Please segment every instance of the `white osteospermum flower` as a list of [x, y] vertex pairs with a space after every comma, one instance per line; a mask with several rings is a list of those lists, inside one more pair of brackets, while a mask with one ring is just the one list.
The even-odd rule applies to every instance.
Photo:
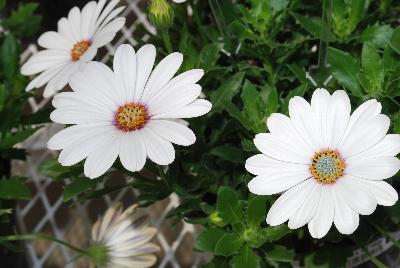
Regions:
[[156, 256], [153, 254], [159, 250], [158, 246], [149, 242], [155, 235], [157, 231], [155, 228], [148, 226], [147, 218], [137, 210], [137, 205], [133, 205], [122, 212], [122, 205], [119, 203], [109, 208], [106, 212], [103, 217], [98, 220], [92, 227], [92, 240], [95, 248], [100, 249], [104, 252], [101, 257], [98, 264], [101, 267], [106, 267], [113, 268], [117, 267], [124, 268], [144, 268], [152, 266], [156, 261]]
[[173, 0], [173, 2], [178, 3], [182, 3], [187, 1], [185, 0]]
[[40, 74], [29, 83], [26, 89], [28, 91], [42, 86], [47, 84], [43, 93], [44, 97], [48, 97], [64, 87], [73, 73], [83, 68], [85, 64], [93, 59], [97, 52], [97, 49], [112, 41], [116, 34], [123, 26], [125, 22], [125, 18], [121, 17], [116, 17], [123, 11], [124, 7], [115, 8], [120, 0], [113, 0], [105, 7], [106, 0], [101, 0], [97, 3], [94, 1], [87, 3], [81, 11], [76, 7], [72, 8], [69, 13], [67, 18], [61, 18], [58, 22], [58, 32], [52, 31], [46, 32], [39, 37], [38, 44], [42, 47], [46, 49], [35, 54], [22, 66], [21, 71], [22, 75], [31, 75]]
[[395, 189], [383, 180], [395, 175], [400, 168], [400, 160], [395, 157], [400, 151], [400, 135], [394, 134], [386, 135], [390, 124], [389, 118], [381, 113], [381, 104], [375, 100], [370, 100], [362, 104], [351, 114], [350, 101], [345, 91], [336, 91], [331, 95], [324, 89], [317, 89], [312, 96], [311, 105], [301, 97], [293, 97], [289, 103], [289, 117], [278, 113], [273, 114], [266, 120], [270, 133], [257, 134], [253, 142], [262, 153], [246, 160], [246, 169], [255, 176], [248, 185], [250, 192], [260, 195], [269, 195], [284, 192], [273, 205], [267, 215], [267, 223], [274, 226], [281, 224], [288, 220], [288, 226], [292, 229], [300, 228], [308, 223], [308, 228], [313, 238], [320, 238], [326, 235], [333, 222], [341, 234], [351, 234], [357, 229], [359, 222], [359, 215], [370, 215], [376, 208], [377, 204], [391, 206], [399, 199]]
[[152, 70], [156, 54], [154, 45], [146, 45], [140, 48], [136, 54], [131, 45], [121, 45], [115, 53], [113, 66], [114, 72], [104, 64], [96, 62], [90, 62], [84, 71], [74, 74], [70, 81], [70, 85], [74, 92], [64, 92], [57, 95], [53, 100], [56, 110], [51, 113], [50, 118], [55, 122], [63, 124], [75, 124], [58, 133], [48, 141], [48, 149], [62, 150], [58, 161], [65, 166], [73, 165], [86, 158], [84, 169], [85, 175], [91, 178], [95, 178], [103, 174], [108, 170], [119, 155], [122, 165], [129, 171], [139, 171], [144, 167], [147, 156], [154, 162], [160, 165], [167, 165], [173, 162], [175, 155], [174, 148], [171, 143], [186, 146], [193, 144], [196, 138], [193, 132], [187, 127], [175, 121], [181, 118], [188, 118], [200, 116], [210, 111], [211, 103], [198, 97], [201, 92], [201, 86], [196, 84], [204, 74], [203, 70], [197, 69], [185, 72], [173, 78], [182, 64], [183, 56], [179, 53], [172, 53], [166, 57]]

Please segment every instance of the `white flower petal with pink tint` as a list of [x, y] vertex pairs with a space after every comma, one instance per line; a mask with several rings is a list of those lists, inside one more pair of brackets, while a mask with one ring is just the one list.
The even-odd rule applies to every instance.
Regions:
[[248, 184], [249, 192], [260, 195], [269, 195], [283, 192], [268, 212], [267, 223], [277, 225], [289, 220], [288, 225], [290, 229], [296, 229], [308, 224], [309, 233], [315, 238], [322, 238], [327, 234], [333, 223], [341, 234], [352, 234], [359, 226], [359, 215], [368, 215], [374, 212], [378, 204], [386, 206], [394, 205], [398, 198], [396, 190], [383, 180], [394, 176], [400, 169], [400, 161], [396, 156], [400, 151], [400, 135], [387, 133], [390, 123], [389, 118], [381, 113], [382, 105], [375, 100], [370, 100], [362, 104], [351, 114], [350, 100], [345, 91], [335, 91], [332, 95], [324, 89], [318, 89], [314, 91], [310, 104], [302, 97], [294, 97], [289, 102], [289, 117], [275, 113], [268, 118], [267, 125], [270, 133], [260, 133], [255, 136], [254, 144], [261, 153], [247, 159], [245, 167], [248, 171], [256, 176]]

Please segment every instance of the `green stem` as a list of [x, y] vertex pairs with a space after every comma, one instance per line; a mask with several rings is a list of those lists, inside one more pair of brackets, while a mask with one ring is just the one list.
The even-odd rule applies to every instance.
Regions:
[[29, 240], [42, 240], [53, 241], [60, 244], [65, 246], [83, 255], [88, 255], [88, 252], [80, 248], [74, 246], [64, 241], [58, 239], [51, 236], [38, 234], [27, 234], [23, 235], [16, 235], [4, 236], [0, 236], [0, 242], [12, 241]]
[[164, 44], [166, 48], [168, 53], [171, 54], [173, 52], [171, 42], [169, 33], [167, 29], [163, 30], [161, 30], [162, 37], [164, 42]]
[[367, 221], [380, 233], [391, 241], [396, 247], [400, 248], [400, 242], [396, 240], [386, 231], [376, 224], [370, 220]]
[[328, 58], [329, 38], [331, 25], [332, 13], [332, 0], [324, 0], [323, 5], [322, 23], [320, 39], [319, 52], [318, 63], [318, 67], [321, 68], [327, 67], [328, 63]]

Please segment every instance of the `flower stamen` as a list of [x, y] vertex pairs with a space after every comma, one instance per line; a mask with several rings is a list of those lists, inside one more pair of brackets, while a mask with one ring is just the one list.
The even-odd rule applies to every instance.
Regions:
[[135, 103], [130, 103], [119, 107], [115, 114], [115, 124], [117, 128], [125, 132], [127, 132], [140, 129], [144, 127], [148, 121], [149, 117], [148, 114], [147, 109], [144, 105]]
[[91, 45], [89, 41], [84, 40], [75, 44], [71, 50], [71, 57], [73, 61], [78, 61], [83, 54], [89, 49], [90, 45]]
[[345, 164], [339, 153], [335, 151], [331, 150], [324, 150], [315, 154], [312, 160], [312, 164], [310, 166], [310, 171], [312, 175], [319, 183], [328, 184], [332, 184], [336, 182], [339, 177], [343, 176]]

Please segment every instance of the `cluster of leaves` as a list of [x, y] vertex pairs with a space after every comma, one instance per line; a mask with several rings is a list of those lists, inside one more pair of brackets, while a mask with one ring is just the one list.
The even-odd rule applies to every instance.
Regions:
[[35, 133], [41, 126], [36, 124], [44, 120], [41, 112], [33, 113], [27, 109], [28, 98], [33, 95], [24, 91], [29, 79], [20, 75], [20, 59], [22, 39], [30, 36], [37, 31], [41, 20], [40, 16], [34, 14], [38, 4], [20, 4], [16, 10], [8, 10], [6, 7], [6, 0], [0, 1], [0, 10], [2, 17], [0, 24], [3, 30], [0, 34], [0, 141], [0, 222], [8, 221], [8, 216], [12, 211], [15, 199], [29, 199], [31, 195], [29, 190], [25, 184], [26, 177], [12, 177], [10, 172], [12, 160], [25, 160], [26, 154], [24, 149], [16, 148], [15, 145], [23, 141]]

